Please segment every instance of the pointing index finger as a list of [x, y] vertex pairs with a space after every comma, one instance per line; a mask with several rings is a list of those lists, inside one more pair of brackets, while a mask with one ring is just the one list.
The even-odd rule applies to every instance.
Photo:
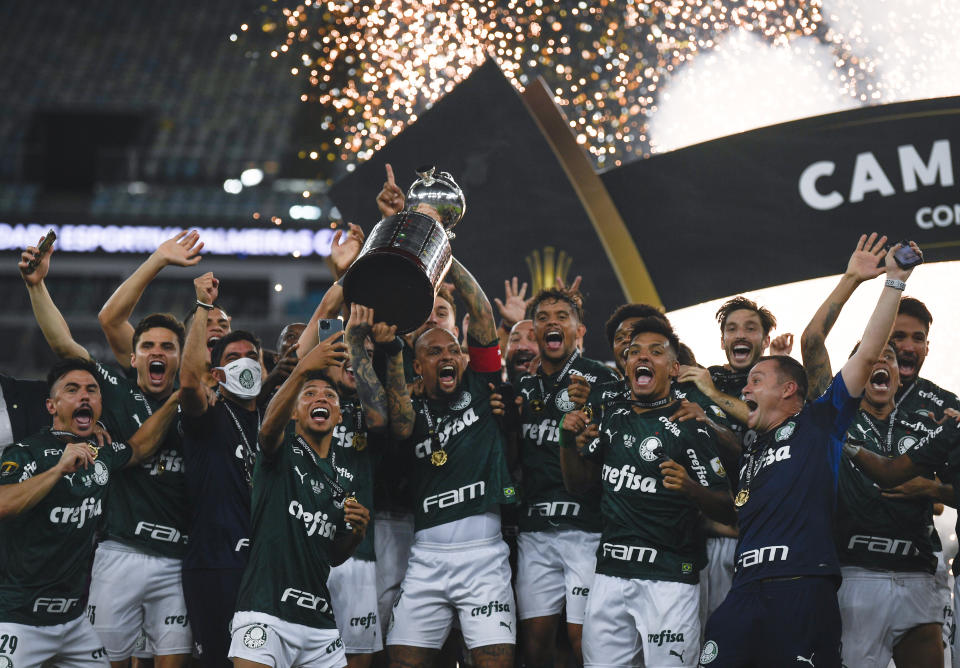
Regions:
[[387, 181], [390, 185], [395, 185], [395, 180], [393, 171], [392, 166], [388, 163], [386, 163], [385, 166]]

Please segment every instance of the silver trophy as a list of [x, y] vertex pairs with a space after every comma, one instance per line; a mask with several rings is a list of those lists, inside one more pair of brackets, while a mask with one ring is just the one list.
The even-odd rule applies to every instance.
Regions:
[[436, 172], [436, 167], [428, 166], [417, 169], [418, 178], [408, 189], [403, 210], [380, 221], [370, 233], [360, 254], [343, 278], [344, 299], [348, 303], [358, 303], [374, 309], [375, 319], [397, 326], [399, 333], [408, 333], [421, 325], [429, 318], [437, 291], [452, 262], [452, 253], [449, 241], [455, 236], [451, 230], [462, 218], [467, 208], [463, 192], [448, 172]]

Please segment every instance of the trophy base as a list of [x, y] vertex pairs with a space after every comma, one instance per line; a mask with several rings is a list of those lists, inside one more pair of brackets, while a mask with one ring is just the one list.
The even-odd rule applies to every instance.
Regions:
[[419, 264], [411, 258], [399, 253], [381, 252], [364, 255], [358, 258], [343, 279], [344, 298], [347, 303], [357, 303], [373, 309], [375, 321], [397, 326], [399, 335], [415, 330], [428, 319], [433, 308], [435, 296], [434, 288]]

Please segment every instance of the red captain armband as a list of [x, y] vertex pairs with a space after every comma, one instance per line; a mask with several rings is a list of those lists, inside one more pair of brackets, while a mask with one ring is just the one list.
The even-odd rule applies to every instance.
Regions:
[[500, 349], [498, 343], [490, 347], [468, 346], [470, 362], [469, 366], [473, 370], [480, 373], [486, 373], [499, 372], [502, 365]]

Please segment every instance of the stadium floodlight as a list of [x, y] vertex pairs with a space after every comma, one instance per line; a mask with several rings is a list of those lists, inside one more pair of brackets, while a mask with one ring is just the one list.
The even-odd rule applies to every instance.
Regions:
[[243, 190], [243, 185], [241, 181], [237, 179], [228, 179], [224, 181], [223, 186], [224, 191], [230, 194], [238, 194]]
[[248, 187], [253, 187], [261, 183], [264, 176], [263, 171], [257, 168], [250, 168], [243, 171], [240, 176], [240, 180], [243, 186]]

